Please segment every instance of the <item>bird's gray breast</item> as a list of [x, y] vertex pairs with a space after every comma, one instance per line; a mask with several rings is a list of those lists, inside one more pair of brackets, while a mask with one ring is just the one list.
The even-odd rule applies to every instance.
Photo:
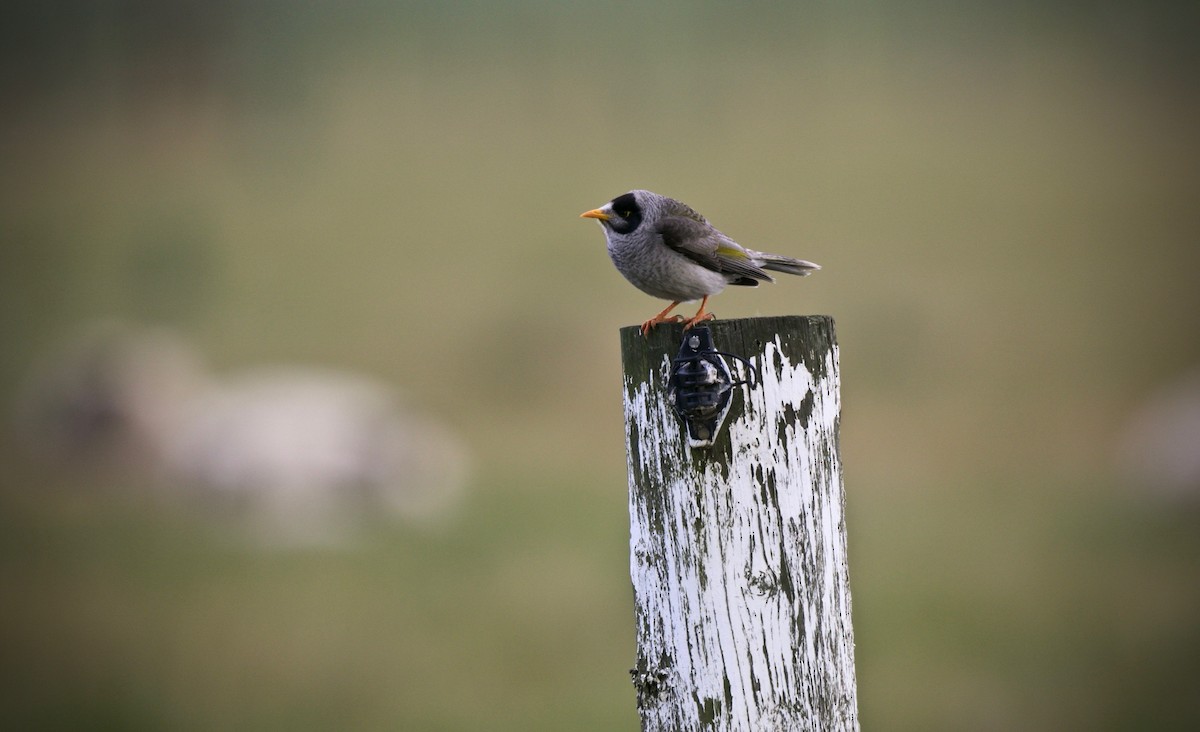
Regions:
[[654, 297], [670, 300], [690, 301], [718, 293], [729, 283], [725, 275], [706, 268], [667, 247], [657, 233], [638, 236], [627, 236], [615, 235], [608, 237], [607, 250], [617, 269], [637, 288]]

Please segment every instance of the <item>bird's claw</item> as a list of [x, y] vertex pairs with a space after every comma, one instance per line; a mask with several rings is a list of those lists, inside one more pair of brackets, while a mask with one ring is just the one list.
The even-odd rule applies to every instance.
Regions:
[[699, 313], [694, 317], [686, 321], [683, 328], [685, 331], [690, 329], [703, 322], [715, 319], [715, 314], [711, 312], [702, 312], [704, 313]]
[[[657, 316], [644, 322], [641, 327], [641, 333], [643, 337], [647, 337], [651, 329], [655, 326], [662, 323], [680, 323], [684, 322], [683, 316], [677, 315], [669, 317], [661, 317]], [[685, 329], [690, 326], [685, 325]]]

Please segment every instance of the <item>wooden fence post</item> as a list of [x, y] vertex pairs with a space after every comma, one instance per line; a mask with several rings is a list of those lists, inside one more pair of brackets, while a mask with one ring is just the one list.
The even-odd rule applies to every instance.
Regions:
[[711, 448], [689, 448], [684, 428], [667, 399], [667, 376], [682, 337], [681, 326], [660, 326], [644, 339], [636, 326], [621, 329], [631, 517], [631, 569], [636, 609], [637, 665], [632, 671], [643, 732], [858, 730], [858, 721], [841, 468], [838, 444], [840, 414], [838, 356], [832, 317], [789, 316], [717, 321], [710, 324], [716, 349], [748, 358], [759, 370], [760, 385], [735, 387], [729, 416]]

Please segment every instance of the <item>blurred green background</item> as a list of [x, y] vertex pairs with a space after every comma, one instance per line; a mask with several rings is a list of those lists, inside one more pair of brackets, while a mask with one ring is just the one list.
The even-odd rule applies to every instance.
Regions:
[[1200, 512], [1196, 493], [1166, 499], [1114, 467], [1119, 434], [1143, 398], [1200, 363], [1200, 91], [1200, 11], [1195, 3], [952, 3], [214, 2], [9, 2], [1, 12], [0, 393], [6, 408], [37, 358], [97, 316], [172, 328], [190, 338], [219, 373], [265, 363], [310, 363], [367, 374], [398, 386], [460, 433], [475, 462], [460, 512], [436, 527], [376, 521], [356, 548], [263, 552], [223, 541], [187, 510], [106, 473], [51, 469], [25, 455], [7, 430], [0, 521], [0, 715], [12, 729], [198, 729], [615, 730], [638, 728], [628, 670], [634, 659], [617, 327], [642, 321], [662, 306], [627, 286], [607, 260], [599, 227], [576, 216], [635, 186], [684, 199], [744, 244], [821, 262], [817, 276], [716, 298], [717, 316], [824, 313], [835, 316], [842, 348], [843, 435], [860, 712], [867, 730], [1195, 729], [1200, 723]]

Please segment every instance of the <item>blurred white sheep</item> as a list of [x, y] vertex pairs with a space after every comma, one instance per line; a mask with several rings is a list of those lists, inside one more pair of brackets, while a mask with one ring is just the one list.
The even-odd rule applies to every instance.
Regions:
[[219, 514], [249, 520], [257, 536], [274, 543], [312, 543], [344, 540], [364, 519], [382, 512], [408, 522], [431, 522], [449, 517], [458, 505], [468, 475], [468, 455], [462, 443], [438, 421], [405, 408], [394, 389], [366, 377], [335, 371], [291, 367], [256, 370], [226, 377], [208, 375], [195, 351], [175, 334], [105, 325], [72, 342], [36, 369], [19, 400], [18, 427], [24, 442], [50, 458], [119, 465], [145, 473], [164, 485], [186, 487]]
[[1126, 421], [1118, 438], [1116, 456], [1118, 469], [1127, 483], [1160, 500], [1173, 504], [1189, 504], [1200, 507], [1200, 368], [1184, 374], [1162, 386], [1146, 398]]

